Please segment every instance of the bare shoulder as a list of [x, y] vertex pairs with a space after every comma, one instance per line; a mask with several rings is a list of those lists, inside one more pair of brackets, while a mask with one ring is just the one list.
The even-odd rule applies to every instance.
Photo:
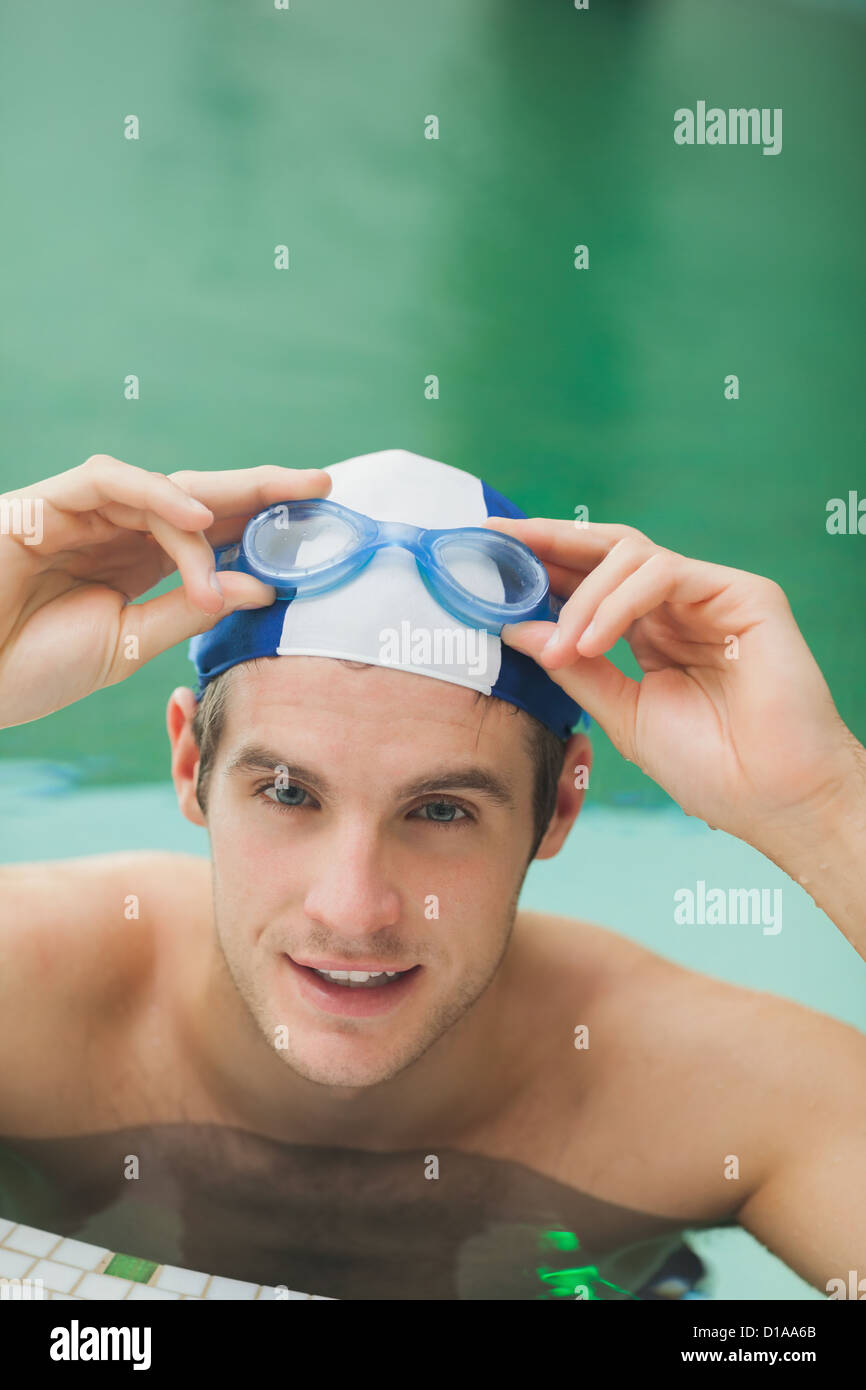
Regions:
[[[803, 1083], [827, 1085], [826, 1055], [862, 1066], [866, 1060], [866, 1035], [856, 1028], [789, 998], [721, 980], [680, 964], [605, 926], [554, 914], [522, 912], [524, 936], [532, 939], [539, 961], [562, 972], [581, 971], [593, 986], [593, 1006], [612, 1026], [617, 1025], [624, 1045], [682, 1050], [688, 1040], [690, 1053], [719, 1051], [719, 1065], [741, 1068], [767, 1081], [797, 1076]], [[622, 1027], [626, 1017], [634, 1021], [634, 1027]]]
[[652, 960], [666, 965], [663, 959], [624, 935], [604, 926], [554, 913], [520, 909], [517, 924], [519, 951], [532, 961], [533, 969], [543, 973], [552, 972], [567, 981], [570, 971], [579, 972], [575, 977], [584, 997], [590, 992], [600, 998], [607, 992], [615, 989], [634, 972], [646, 967]]
[[[182, 854], [143, 851], [99, 855], [70, 860], [0, 866], [0, 1052], [15, 1059], [15, 1066], [0, 1067], [0, 1133], [36, 1136], [61, 1129], [68, 1133], [101, 1128], [118, 1113], [114, 1099], [125, 1089], [140, 1027], [146, 1025], [155, 1002], [166, 1002], [177, 987], [179, 952], [172, 957], [172, 947], [202, 921], [210, 891], [209, 861]], [[147, 1114], [140, 1074], [136, 1073], [134, 1096]]]
[[132, 851], [45, 862], [30, 862], [0, 866], [0, 996], [7, 1019], [23, 1004], [38, 1023], [45, 1009], [81, 1004], [107, 1006], [129, 1000], [150, 976], [159, 948], [159, 928], [209, 893], [209, 861], [190, 855], [150, 851]]
[[[621, 1139], [622, 1169], [631, 1201], [639, 1196], [646, 1208], [707, 1219], [737, 1210], [801, 1141], [805, 1127], [817, 1123], [837, 1130], [866, 1088], [866, 1036], [853, 1027], [792, 1000], [714, 978], [681, 965], [602, 926], [549, 914], [527, 913], [522, 922], [547, 970], [560, 972], [557, 1001], [580, 1000], [581, 1017], [573, 1022], [586, 1024], [591, 1079], [582, 1115], [588, 1126]], [[740, 1182], [726, 1180], [731, 1154], [739, 1160]]]
[[604, 1002], [605, 1017], [624, 1034], [626, 1018], [634, 1018], [637, 1030], [631, 1037], [650, 1055], [664, 1058], [672, 1068], [680, 1058], [682, 1078], [702, 1072], [704, 1089], [713, 1094], [714, 1108], [734, 1114], [743, 1109], [747, 1097], [762, 1129], [786, 1143], [784, 1118], [804, 1104], [817, 1112], [854, 1099], [851, 1088], [858, 1079], [861, 1092], [866, 1078], [866, 1036], [852, 1026], [801, 1003], [773, 993], [720, 980], [647, 951], [638, 969], [620, 978]]

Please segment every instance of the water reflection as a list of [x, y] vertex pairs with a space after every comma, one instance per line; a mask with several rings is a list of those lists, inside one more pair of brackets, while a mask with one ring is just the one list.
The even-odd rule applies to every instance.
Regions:
[[432, 1166], [421, 1151], [381, 1153], [282, 1144], [238, 1129], [214, 1126], [169, 1125], [49, 1139], [9, 1138], [0, 1142], [0, 1212], [4, 1217], [143, 1258], [243, 1280], [347, 1299], [532, 1299], [574, 1294], [568, 1286], [572, 1271], [581, 1270], [591, 1298], [627, 1299], [640, 1292], [680, 1243], [677, 1223], [601, 1201], [516, 1164], [444, 1149], [437, 1153], [439, 1178], [426, 1177]]

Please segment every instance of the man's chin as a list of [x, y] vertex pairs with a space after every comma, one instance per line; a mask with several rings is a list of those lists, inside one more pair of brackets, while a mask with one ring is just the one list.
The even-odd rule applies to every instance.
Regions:
[[[429, 1027], [429, 1019], [417, 1019], [415, 1029], [399, 1028], [394, 1027], [374, 1033], [341, 1021], [342, 1027], [335, 1029], [331, 1021], [321, 1024], [289, 1015], [282, 1031], [283, 1045], [275, 1048], [276, 1056], [295, 1075], [315, 1085], [341, 1090], [363, 1090], [382, 1085], [393, 1080], [419, 1060], [436, 1040], [437, 1030]], [[265, 1026], [265, 1036], [273, 1039], [278, 1032]]]
[[337, 1090], [360, 1091], [382, 1084], [392, 1079], [404, 1068], [392, 1057], [370, 1058], [362, 1061], [356, 1056], [347, 1056], [335, 1050], [313, 1046], [310, 1050], [287, 1051], [277, 1054], [294, 1073], [311, 1084]]

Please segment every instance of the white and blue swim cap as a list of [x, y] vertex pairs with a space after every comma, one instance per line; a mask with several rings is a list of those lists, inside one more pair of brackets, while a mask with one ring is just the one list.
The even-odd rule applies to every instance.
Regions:
[[[210, 681], [235, 665], [264, 657], [311, 655], [364, 662], [455, 683], [519, 706], [565, 741], [584, 711], [533, 659], [513, 649], [488, 630], [464, 628], [435, 598], [421, 578], [413, 555], [398, 546], [387, 546], [377, 551], [363, 569], [333, 590], [301, 599], [278, 600], [268, 607], [230, 613], [210, 630], [191, 639], [189, 653], [198, 674], [197, 699]], [[480, 526], [488, 516], [525, 517], [526, 513], [476, 476], [452, 466], [402, 450], [385, 450], [336, 463], [325, 469], [333, 481], [329, 499], [382, 522], [395, 521], [430, 529]]]

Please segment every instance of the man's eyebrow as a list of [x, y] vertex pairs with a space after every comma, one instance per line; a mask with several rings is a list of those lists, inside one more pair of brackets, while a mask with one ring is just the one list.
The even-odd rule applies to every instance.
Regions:
[[[512, 809], [516, 806], [513, 790], [509, 781], [482, 766], [465, 766], [441, 769], [396, 788], [397, 799], [409, 798], [446, 790], [477, 791], [495, 803]], [[227, 763], [226, 776], [238, 771], [276, 773], [278, 769], [285, 778], [309, 783], [326, 794], [334, 794], [337, 788], [320, 773], [284, 758], [261, 745], [246, 745]]]
[[458, 790], [477, 791], [496, 803], [513, 809], [515, 804], [511, 783], [482, 767], [462, 767], [442, 770], [404, 785], [396, 790], [399, 798], [408, 798], [445, 790]]

